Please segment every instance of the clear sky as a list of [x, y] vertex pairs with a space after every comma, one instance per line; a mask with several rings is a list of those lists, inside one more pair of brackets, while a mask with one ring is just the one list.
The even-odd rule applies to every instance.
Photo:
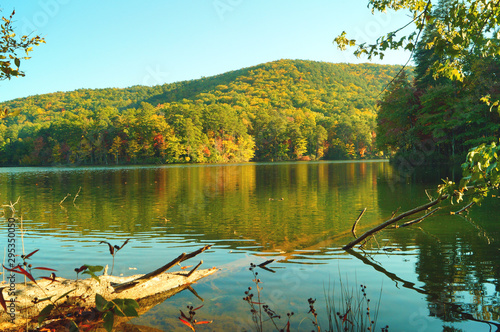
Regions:
[[[26, 77], [0, 81], [0, 101], [37, 94], [86, 88], [127, 87], [135, 85], [155, 85], [210, 76], [279, 59], [299, 59], [332, 62], [367, 62], [366, 58], [356, 59], [349, 50], [341, 53], [331, 41], [344, 30], [352, 37], [365, 42], [374, 41], [380, 34], [401, 27], [410, 20], [403, 13], [373, 14], [367, 7], [367, 0], [149, 0], [142, 1], [134, 0], [0, 0], [3, 16], [8, 16], [14, 8], [17, 34], [35, 33], [46, 38], [46, 44], [36, 47], [31, 54], [32, 59], [22, 62], [21, 69], [26, 72]], [[392, 53], [376, 63], [391, 64], [406, 63], [409, 53]]]

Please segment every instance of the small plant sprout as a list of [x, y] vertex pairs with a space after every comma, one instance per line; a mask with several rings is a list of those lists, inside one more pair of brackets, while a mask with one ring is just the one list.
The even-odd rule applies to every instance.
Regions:
[[112, 275], [114, 266], [114, 261], [116, 253], [120, 250], [129, 242], [130, 238], [126, 240], [121, 246], [115, 245], [114, 246], [110, 244], [111, 243], [104, 241], [102, 241], [98, 244], [100, 244], [104, 243], [108, 245], [110, 254], [111, 254], [113, 258], [112, 267], [110, 275]]
[[181, 309], [180, 312], [181, 316], [179, 318], [180, 321], [185, 325], [189, 327], [192, 331], [196, 331], [196, 326], [198, 325], [205, 324], [209, 324], [213, 322], [214, 321], [198, 321], [194, 318], [196, 314], [196, 311], [202, 307], [204, 306], [202, 304], [202, 306], [195, 308], [192, 306], [187, 306], [188, 311], [188, 315], [186, 315]]
[[[329, 331], [375, 331], [377, 322], [378, 311], [380, 304], [380, 297], [377, 304], [372, 309], [372, 301], [368, 298], [366, 290], [366, 285], [360, 285], [357, 290], [351, 290], [344, 286], [341, 281], [340, 300], [336, 302], [332, 295], [328, 295], [327, 299], [327, 310], [329, 321]], [[381, 329], [387, 332], [390, 327], [386, 326]]]
[[314, 320], [312, 320], [313, 325], [316, 327], [318, 332], [320, 332], [320, 326], [318, 322], [318, 318], [317, 317], [318, 315], [315, 308], [314, 309], [314, 304], [316, 301], [316, 299], [309, 298], [308, 300], [309, 306], [309, 312], [307, 312], [313, 314]]
[[83, 272], [83, 274], [87, 274], [91, 276], [92, 278], [97, 280], [99, 283], [100, 281], [98, 277], [95, 273], [103, 270], [103, 266], [82, 265], [80, 268], [75, 268], [74, 270], [77, 274], [76, 282], [77, 280], [78, 282], [78, 277], [79, 273]]
[[85, 265], [83, 265], [79, 268], [75, 268], [74, 270], [76, 273], [76, 281], [78, 281], [78, 277], [79, 273], [80, 273], [87, 269], [87, 266]]
[[[24, 275], [26, 279], [27, 278], [34, 283], [37, 284], [32, 274], [32, 270], [42, 270], [47, 271], [56, 272], [57, 270], [51, 268], [43, 267], [34, 267], [26, 261], [28, 259], [40, 250], [38, 248], [27, 255], [22, 255], [20, 256], [23, 261], [22, 267], [20, 263], [16, 266], [10, 268], [10, 269], [2, 265], [4, 269], [10, 272]], [[51, 278], [46, 277], [42, 277], [42, 278], [51, 280], [55, 281], [55, 275], [56, 274], [52, 273]]]
[[[253, 274], [254, 277], [252, 281], [255, 283], [255, 288], [257, 291], [257, 299], [254, 299], [254, 294], [250, 286], [245, 292], [245, 297], [242, 299], [249, 304], [253, 322], [255, 326], [256, 331], [260, 332], [264, 331], [264, 325], [265, 321], [271, 321], [277, 331], [290, 331], [290, 319], [294, 314], [293, 312], [287, 313], [287, 322], [283, 328], [278, 327], [278, 321], [282, 317], [261, 300], [262, 282], [258, 277], [258, 272], [254, 270], [257, 266], [273, 273], [274, 271], [265, 267], [265, 266], [274, 260], [270, 260], [258, 265], [251, 263], [249, 269]], [[268, 320], [264, 320], [263, 313], [268, 316]]]

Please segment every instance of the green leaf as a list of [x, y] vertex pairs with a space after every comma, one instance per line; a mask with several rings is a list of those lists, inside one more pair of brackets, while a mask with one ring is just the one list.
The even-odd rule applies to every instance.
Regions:
[[486, 172], [486, 174], [488, 174], [494, 169], [497, 167], [497, 162], [494, 163], [487, 167]]
[[74, 321], [70, 321], [70, 323], [69, 332], [80, 332], [79, 328]]
[[139, 308], [139, 305], [136, 300], [132, 299], [124, 299], [125, 303], [125, 306], [130, 306], [135, 308]]
[[14, 63], [15, 61], [15, 64], [19, 69], [20, 65], [20, 59], [19, 58], [15, 58]]
[[38, 324], [41, 325], [41, 324], [50, 314], [54, 307], [54, 305], [52, 304], [50, 304], [43, 308], [38, 317]]
[[95, 273], [96, 272], [100, 272], [103, 268], [103, 266], [98, 266], [86, 265], [87, 269], [87, 271], [90, 271]]
[[102, 295], [96, 293], [95, 300], [96, 305], [96, 309], [101, 312], [102, 312], [105, 310], [104, 308], [108, 301], [101, 296]]
[[103, 326], [108, 332], [111, 332], [113, 328], [114, 320], [114, 316], [112, 312], [106, 312], [103, 316], [104, 323]]
[[116, 316], [125, 317], [137, 317], [138, 315], [136, 308], [140, 308], [138, 304], [135, 300], [131, 299], [116, 299], [112, 301], [115, 305], [114, 309], [113, 307], [113, 312], [114, 312]]
[[103, 266], [97, 266], [85, 265], [87, 266], [87, 270], [81, 274], [87, 274], [91, 276], [92, 278], [96, 280], [100, 283], [100, 279], [99, 278], [95, 273], [101, 271], [103, 268]]
[[115, 306], [114, 302], [113, 301], [109, 301], [104, 305], [103, 310], [104, 311], [109, 310], [114, 308]]
[[137, 317], [139, 316], [138, 313], [134, 307], [130, 306], [125, 306], [123, 309], [125, 316], [130, 317]]

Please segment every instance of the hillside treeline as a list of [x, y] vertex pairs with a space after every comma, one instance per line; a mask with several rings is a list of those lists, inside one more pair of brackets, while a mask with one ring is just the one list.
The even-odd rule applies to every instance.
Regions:
[[343, 159], [375, 157], [376, 96], [398, 71], [398, 66], [336, 64], [307, 61], [280, 60], [207, 78], [151, 87], [137, 86], [125, 89], [86, 89], [33, 96], [2, 103], [0, 107], [16, 115], [0, 121], [0, 165], [108, 164], [117, 163], [215, 163], [220, 162]]

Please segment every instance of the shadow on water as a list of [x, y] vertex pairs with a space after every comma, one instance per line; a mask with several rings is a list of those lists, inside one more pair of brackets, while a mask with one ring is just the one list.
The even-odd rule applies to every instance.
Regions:
[[433, 315], [440, 318], [444, 321], [449, 321], [468, 320], [486, 324], [491, 327], [496, 327], [496, 331], [500, 331], [500, 324], [495, 322], [475, 318], [472, 314], [468, 312], [459, 304], [448, 302], [443, 302], [438, 295], [422, 288], [416, 287], [415, 283], [401, 278], [394, 273], [388, 271], [372, 259], [367, 254], [363, 255], [352, 249], [347, 250], [347, 252], [354, 257], [358, 259], [365, 264], [374, 268], [378, 272], [383, 274], [396, 283], [396, 288], [400, 282], [403, 287], [412, 290], [420, 294], [426, 295], [430, 306], [433, 310]]

